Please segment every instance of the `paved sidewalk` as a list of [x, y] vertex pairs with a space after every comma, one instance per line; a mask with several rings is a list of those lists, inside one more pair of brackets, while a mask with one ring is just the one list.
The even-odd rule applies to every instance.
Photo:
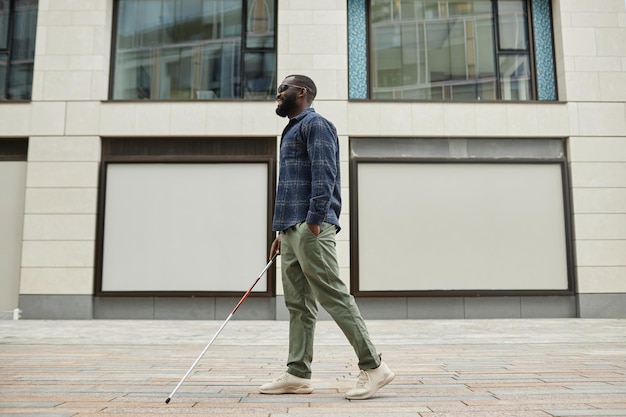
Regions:
[[626, 416], [626, 320], [582, 320], [576, 319], [518, 320], [486, 320], [368, 321], [371, 335], [388, 364], [396, 373], [396, 379], [369, 401], [347, 401], [342, 395], [353, 386], [358, 372], [353, 352], [333, 322], [320, 321], [317, 328], [313, 383], [316, 389], [313, 394], [269, 396], [258, 394], [258, 386], [278, 376], [284, 369], [287, 339], [287, 323], [280, 321], [231, 321], [167, 406], [164, 401], [223, 322], [215, 321], [0, 321], [0, 416], [83, 417], [110, 415], [115, 417], [160, 415], [183, 416], [344, 417], [435, 416], [512, 417]]

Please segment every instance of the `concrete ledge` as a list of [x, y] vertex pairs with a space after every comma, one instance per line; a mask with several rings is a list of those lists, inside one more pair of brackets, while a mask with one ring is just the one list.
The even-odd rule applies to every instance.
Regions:
[[[577, 318], [576, 296], [514, 296], [512, 297], [439, 297], [435, 298], [421, 297], [362, 297], [356, 299], [364, 319], [371, 320], [381, 319], [385, 320], [404, 319], [460, 319], [527, 318]], [[283, 296], [276, 296], [276, 302], [277, 320], [288, 320], [288, 315]], [[326, 320], [331, 319], [329, 315], [320, 307], [318, 320]]]
[[[156, 319], [179, 320], [225, 320], [241, 298], [203, 297], [95, 297], [94, 302], [94, 318], [99, 319]], [[247, 298], [235, 315], [232, 320], [274, 320], [276, 315], [274, 298], [252, 297]]]
[[89, 319], [93, 318], [93, 296], [89, 295], [19, 295], [19, 307], [22, 312], [22, 318], [27, 319]]
[[[626, 294], [581, 294], [578, 299], [574, 296], [454, 297], [429, 298], [425, 297], [372, 297], [356, 298], [365, 320], [434, 319], [553, 318], [574, 318], [578, 316], [592, 318], [626, 318]], [[116, 319], [163, 320], [224, 320], [241, 298], [201, 297], [95, 297], [88, 295], [20, 295], [20, 307], [23, 319]], [[282, 295], [272, 298], [251, 296], [241, 306], [232, 320], [288, 320], [289, 316]], [[330, 315], [320, 306], [318, 320], [331, 320]]]
[[12, 320], [14, 319], [14, 315], [13, 311], [0, 311], [0, 320]]
[[622, 293], [600, 293], [596, 294], [579, 294], [578, 296], [579, 314], [580, 318], [626, 318], [626, 294]]

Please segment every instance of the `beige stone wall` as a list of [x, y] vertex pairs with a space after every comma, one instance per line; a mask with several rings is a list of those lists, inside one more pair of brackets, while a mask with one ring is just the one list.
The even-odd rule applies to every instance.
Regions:
[[39, 5], [32, 102], [27, 106], [15, 105], [16, 111], [24, 112], [13, 135], [29, 136], [29, 145], [20, 294], [92, 294], [93, 286], [98, 175], [100, 152], [99, 126], [93, 119], [94, 110], [107, 98], [112, 14], [112, 2], [103, 0], [85, 0], [81, 1], [59, 0], [49, 1], [43, 0]]
[[572, 179], [572, 193], [575, 228], [575, 242], [577, 257], [578, 290], [582, 293], [626, 293], [626, 7], [623, 0], [591, 1], [560, 0], [555, 8], [561, 31], [556, 33], [562, 44], [562, 63], [564, 75], [562, 91], [568, 102], [570, 121], [569, 154]]
[[[549, 137], [568, 138], [571, 169], [579, 291], [589, 293], [626, 292], [626, 44], [626, 13], [624, 0], [553, 0], [559, 103], [388, 103], [348, 102], [347, 13], [345, 0], [282, 0], [278, 2], [278, 80], [292, 73], [306, 73], [316, 81], [320, 92], [315, 104], [315, 110], [331, 119], [338, 128], [342, 147], [344, 210], [342, 217], [344, 231], [338, 235], [338, 250], [343, 279], [349, 281], [349, 207], [348, 138], [352, 136], [405, 137]], [[30, 137], [24, 225], [21, 294], [92, 294], [93, 281], [100, 137], [129, 136], [278, 136], [286, 122], [274, 115], [274, 102], [108, 102], [113, 0], [40, 0], [32, 103], [3, 103], [0, 119], [3, 136]]]
[[23, 250], [20, 294], [92, 294], [94, 283], [98, 174], [100, 162], [100, 138], [122, 136], [273, 136], [282, 129], [273, 110], [273, 103], [214, 102], [176, 103], [107, 102], [108, 96], [113, 0], [49, 1], [41, 0], [39, 6], [33, 97], [31, 104], [5, 104], [0, 119], [0, 125], [7, 136], [30, 137], [26, 191]]
[[0, 161], [0, 210], [0, 268], [0, 317], [15, 310], [18, 306], [21, 248], [23, 229], [22, 221], [24, 210], [24, 189], [26, 177], [26, 163], [21, 161]]

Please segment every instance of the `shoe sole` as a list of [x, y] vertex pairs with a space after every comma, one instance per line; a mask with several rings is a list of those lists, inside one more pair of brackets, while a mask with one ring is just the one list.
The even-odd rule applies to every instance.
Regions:
[[309, 394], [313, 392], [313, 388], [309, 387], [302, 387], [298, 388], [290, 389], [285, 388], [270, 390], [260, 390], [260, 393], [265, 394], [270, 394], [274, 395], [283, 394]]
[[366, 394], [359, 396], [347, 396], [346, 394], [346, 399], [353, 400], [362, 400], [370, 398], [375, 395], [378, 391], [379, 390], [391, 382], [395, 378], [395, 374], [392, 372], [380, 383], [378, 385], [375, 390]]

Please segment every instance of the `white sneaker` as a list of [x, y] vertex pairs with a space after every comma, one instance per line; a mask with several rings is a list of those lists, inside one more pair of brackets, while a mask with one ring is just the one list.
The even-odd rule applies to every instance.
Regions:
[[262, 394], [310, 394], [313, 390], [310, 379], [301, 378], [286, 372], [284, 374], [274, 381], [263, 385], [259, 388]]
[[388, 384], [395, 378], [395, 375], [381, 359], [381, 363], [378, 368], [366, 370], [361, 370], [355, 387], [346, 393], [346, 398], [352, 400], [360, 400], [367, 399], [373, 396], [379, 389]]

